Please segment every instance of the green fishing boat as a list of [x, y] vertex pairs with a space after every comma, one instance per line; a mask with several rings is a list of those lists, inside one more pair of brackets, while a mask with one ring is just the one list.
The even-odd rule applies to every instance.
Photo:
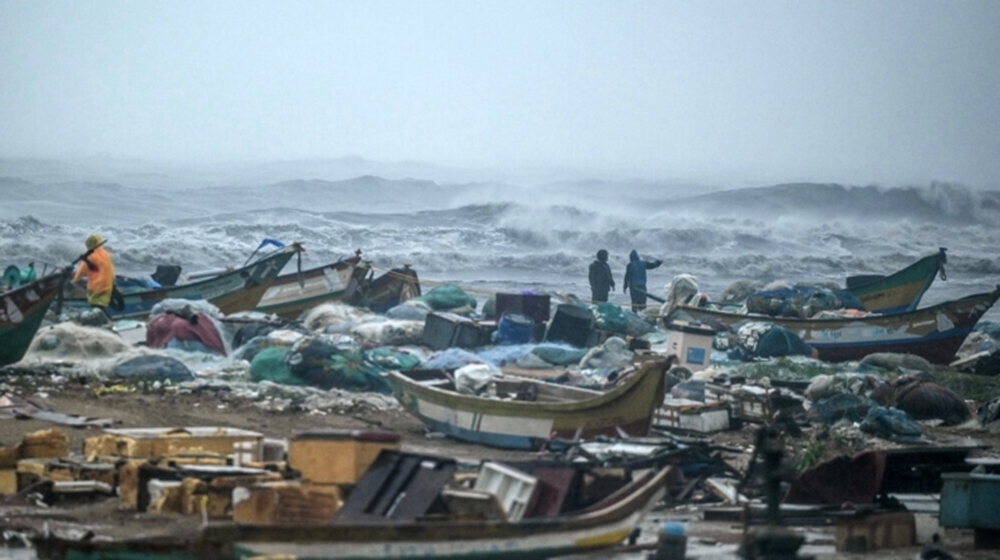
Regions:
[[885, 314], [897, 313], [915, 310], [924, 294], [938, 275], [946, 281], [945, 265], [947, 261], [946, 248], [940, 248], [938, 253], [923, 258], [909, 266], [890, 275], [865, 275], [849, 277], [847, 281], [847, 290], [857, 297], [865, 306], [868, 311]]
[[56, 297], [65, 273], [57, 272], [8, 292], [0, 294], [0, 367], [19, 361], [24, 355], [50, 306]]

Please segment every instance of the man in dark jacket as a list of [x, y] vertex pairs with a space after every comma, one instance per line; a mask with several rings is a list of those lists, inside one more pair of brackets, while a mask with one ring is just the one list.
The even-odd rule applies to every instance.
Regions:
[[602, 249], [597, 252], [596, 259], [589, 267], [589, 281], [592, 292], [592, 301], [596, 303], [604, 302], [608, 302], [609, 291], [615, 289], [615, 284], [610, 267], [608, 263], [608, 250]]
[[651, 261], [643, 261], [635, 249], [630, 252], [630, 261], [626, 268], [626, 271], [624, 279], [623, 292], [627, 292], [631, 288], [632, 290], [630, 296], [632, 304], [632, 310], [638, 313], [642, 311], [645, 307], [647, 299], [647, 290], [646, 285], [647, 279], [646, 270], [656, 268], [662, 264], [662, 260]]

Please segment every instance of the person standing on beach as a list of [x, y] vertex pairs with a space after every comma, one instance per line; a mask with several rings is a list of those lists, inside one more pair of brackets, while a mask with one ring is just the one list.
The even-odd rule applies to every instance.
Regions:
[[662, 260], [648, 261], [642, 260], [636, 250], [633, 249], [630, 253], [630, 261], [627, 266], [623, 286], [623, 292], [628, 292], [631, 287], [630, 297], [632, 304], [632, 310], [637, 313], [641, 312], [645, 308], [647, 299], [647, 287], [646, 289], [647, 277], [646, 270], [656, 268], [662, 264]]
[[115, 276], [115, 270], [111, 256], [103, 246], [104, 241], [99, 234], [92, 234], [86, 238], [85, 243], [87, 252], [80, 257], [82, 261], [73, 278], [74, 283], [87, 277], [87, 300], [91, 306], [103, 309], [110, 305], [114, 288]]
[[592, 302], [601, 303], [608, 301], [609, 291], [614, 290], [615, 284], [611, 270], [608, 262], [608, 251], [604, 249], [600, 249], [596, 255], [596, 260], [590, 264], [589, 271], [589, 281], [592, 292]]

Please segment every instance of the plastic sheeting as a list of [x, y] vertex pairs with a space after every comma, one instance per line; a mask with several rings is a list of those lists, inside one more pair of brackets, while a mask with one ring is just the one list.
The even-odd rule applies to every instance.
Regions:
[[311, 332], [319, 332], [327, 330], [328, 327], [335, 324], [353, 324], [371, 315], [370, 313], [350, 305], [338, 302], [319, 305], [307, 312], [302, 321], [303, 325]]
[[921, 426], [902, 410], [876, 406], [871, 408], [859, 427], [861, 431], [886, 439], [894, 441], [917, 441], [922, 437], [923, 433]]
[[868, 395], [878, 382], [873, 378], [864, 374], [842, 373], [831, 374], [822, 374], [814, 376], [804, 393], [807, 398], [813, 401], [817, 401], [837, 395], [848, 393], [858, 395]]
[[476, 363], [483, 363], [483, 359], [477, 355], [464, 349], [456, 348], [450, 348], [433, 354], [424, 364], [422, 368], [429, 369], [440, 369], [455, 370], [465, 365]]
[[[228, 353], [217, 324], [212, 317], [202, 312], [195, 312], [186, 307], [180, 310], [167, 312], [153, 317], [147, 325], [146, 338], [146, 345], [151, 348], [165, 348], [169, 347], [190, 350], [216, 352], [224, 356]], [[201, 345], [183, 344], [187, 342], [197, 342]], [[175, 342], [180, 344], [171, 344]]]
[[496, 396], [496, 388], [493, 381], [502, 375], [502, 372], [494, 366], [487, 364], [470, 364], [457, 369], [454, 373], [456, 391], [461, 394], [481, 396]]
[[844, 393], [814, 402], [812, 410], [824, 424], [833, 424], [842, 420], [853, 422], [862, 422], [872, 408], [877, 406], [877, 402], [862, 396], [850, 393]]
[[400, 346], [421, 344], [424, 325], [424, 321], [396, 320], [373, 320], [360, 323], [350, 329], [351, 334], [355, 335], [364, 344], [382, 346]]
[[111, 376], [125, 379], [131, 381], [167, 381], [178, 382], [194, 380], [195, 376], [183, 363], [176, 359], [167, 356], [149, 355], [143, 355], [128, 359], [114, 366], [111, 371]]
[[599, 346], [590, 349], [581, 361], [580, 364], [581, 369], [594, 369], [602, 371], [615, 370], [625, 366], [631, 363], [635, 354], [628, 348], [628, 344], [621, 337], [611, 337]]

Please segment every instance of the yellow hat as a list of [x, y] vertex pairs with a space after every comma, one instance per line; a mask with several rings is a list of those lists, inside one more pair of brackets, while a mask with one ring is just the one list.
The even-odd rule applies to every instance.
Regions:
[[100, 235], [96, 234], [92, 234], [86, 238], [85, 244], [87, 249], [90, 250], [94, 249], [100, 245], [103, 240]]

